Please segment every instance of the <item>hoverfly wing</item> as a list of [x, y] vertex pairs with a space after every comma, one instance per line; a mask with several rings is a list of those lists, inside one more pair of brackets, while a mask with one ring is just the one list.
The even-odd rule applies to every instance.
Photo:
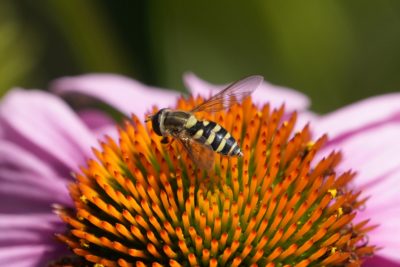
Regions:
[[209, 170], [213, 167], [214, 161], [214, 152], [211, 147], [205, 144], [202, 144], [190, 138], [177, 138], [189, 156], [195, 166], [201, 169], [205, 170]]
[[258, 75], [253, 75], [255, 76], [250, 76], [235, 82], [231, 84], [209, 99], [197, 106], [191, 110], [192, 113], [197, 112], [216, 112], [221, 110], [225, 110], [232, 106], [232, 105], [241, 101], [246, 97], [250, 95], [263, 81], [263, 77]]

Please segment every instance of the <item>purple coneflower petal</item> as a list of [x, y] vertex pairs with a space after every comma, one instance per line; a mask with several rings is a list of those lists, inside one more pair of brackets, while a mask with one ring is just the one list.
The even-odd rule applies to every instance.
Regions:
[[400, 121], [400, 94], [397, 93], [389, 94], [370, 98], [360, 101], [323, 116], [314, 127], [314, 133], [321, 134], [328, 132], [332, 143], [348, 137], [360, 131], [363, 131], [367, 129], [372, 128], [391, 121]]
[[[305, 110], [309, 105], [309, 99], [303, 94], [293, 90], [284, 87], [273, 85], [265, 81], [252, 95], [255, 102], [263, 103], [270, 102], [274, 107], [278, 107], [285, 102], [286, 110], [291, 111], [295, 110], [300, 111]], [[227, 85], [214, 85], [207, 82], [201, 79], [193, 73], [188, 73], [184, 75], [184, 82], [186, 86], [193, 95], [200, 95], [206, 97], [210, 96], [210, 91], [223, 89]]]
[[390, 259], [397, 260], [400, 267], [400, 256], [399, 252], [400, 244], [400, 240], [397, 236], [400, 223], [400, 207], [399, 190], [400, 168], [390, 175], [382, 176], [380, 180], [375, 182], [374, 184], [363, 188], [363, 196], [369, 196], [368, 204], [366, 205], [366, 209], [358, 214], [357, 218], [358, 222], [368, 218], [373, 218], [375, 224], [379, 224], [379, 227], [373, 230], [369, 235], [371, 241], [378, 246], [383, 247], [376, 254]]
[[45, 162], [40, 159], [29, 151], [26, 150], [15, 143], [4, 140], [0, 140], [0, 163], [2, 168], [0, 170], [0, 177], [1, 175], [1, 171], [6, 167], [32, 173], [42, 177], [52, 177], [56, 175], [56, 172]]
[[2, 174], [0, 178], [0, 193], [2, 201], [0, 203], [0, 213], [21, 213], [44, 212], [51, 212], [51, 203], [58, 203], [66, 205], [71, 204], [67, 197], [68, 195], [65, 178], [58, 178], [58, 180], [50, 181], [47, 179], [30, 174], [12, 170], [6, 171], [2, 170]]
[[51, 204], [56, 203], [67, 205], [71, 205], [66, 186], [70, 178], [70, 171], [78, 169], [90, 152], [90, 145], [97, 143], [96, 138], [73, 111], [66, 104], [56, 97], [48, 93], [36, 91], [27, 91], [16, 89], [7, 94], [0, 104], [0, 117], [2, 134], [0, 144], [0, 234], [0, 263], [15, 267], [45, 266], [49, 261], [67, 253], [64, 247], [55, 242], [53, 234], [58, 231], [63, 231], [64, 226], [52, 211]]
[[85, 124], [95, 135], [98, 140], [103, 140], [105, 136], [117, 137], [117, 133], [116, 122], [110, 117], [103, 112], [96, 110], [92, 109], [90, 110], [78, 111], [78, 115]]
[[358, 214], [357, 221], [361, 221], [369, 218], [373, 218], [375, 224], [379, 224], [379, 227], [373, 230], [369, 235], [370, 239], [379, 247], [383, 248], [377, 252], [377, 255], [383, 256], [397, 261], [400, 266], [400, 253], [399, 255], [400, 242], [400, 238], [394, 238], [397, 234], [400, 223], [400, 217], [397, 215], [400, 214], [399, 178], [400, 168], [397, 169], [397, 170], [390, 175], [386, 175], [372, 185], [364, 186], [363, 191], [363, 196], [371, 196], [366, 205], [366, 209]]
[[50, 245], [41, 244], [41, 245], [35, 244], [37, 245], [15, 246], [11, 246], [5, 247], [0, 250], [0, 262], [5, 263], [7, 267], [23, 267], [42, 266], [46, 266], [47, 259], [42, 258], [42, 255], [46, 255], [46, 254], [54, 252], [54, 246]]
[[[307, 124], [312, 125], [316, 121], [318, 121], [319, 117], [319, 115], [313, 112], [306, 110], [302, 111], [299, 111], [298, 114], [296, 123], [294, 127], [294, 131], [292, 132], [291, 136], [295, 135], [297, 132], [302, 130]], [[291, 113], [287, 114], [285, 114], [284, 117], [285, 120], [289, 119], [291, 115]], [[314, 136], [314, 138], [318, 138], [322, 136]]]
[[64, 226], [60, 223], [58, 219], [54, 214], [49, 213], [47, 214], [43, 214], [1, 215], [0, 228], [1, 235], [0, 236], [0, 262], [9, 266], [21, 267], [44, 266], [50, 259], [60, 257], [54, 255], [61, 255], [66, 253], [66, 250], [54, 240], [54, 233], [57, 229], [62, 231]]
[[96, 139], [67, 105], [58, 98], [48, 93], [37, 91], [29, 91], [14, 89], [7, 94], [2, 101], [0, 107], [0, 120], [4, 122], [3, 126], [5, 130], [7, 137], [19, 144], [23, 143], [30, 148], [29, 150], [49, 155], [63, 164], [71, 170], [76, 170], [79, 166], [85, 162], [85, 157], [91, 154], [90, 147], [96, 144]]
[[14, 143], [5, 140], [0, 141], [0, 193], [2, 200], [0, 203], [0, 213], [10, 212], [15, 213], [46, 211], [47, 212], [51, 210], [49, 203], [55, 201], [66, 204], [70, 203], [65, 183], [68, 177], [61, 177], [48, 165], [35, 155]]
[[377, 256], [372, 257], [374, 258], [368, 259], [367, 260], [367, 261], [363, 263], [362, 267], [382, 267], [380, 266], [389, 267], [399, 267], [400, 265], [400, 263], [393, 261], [390, 260], [386, 258]]
[[362, 186], [369, 183], [373, 183], [383, 178], [394, 170], [400, 167], [400, 159], [399, 155], [400, 147], [400, 143], [398, 139], [400, 135], [400, 124], [389, 123], [355, 134], [350, 138], [335, 142], [335, 144], [328, 147], [325, 149], [330, 149], [334, 146], [343, 150], [343, 163], [342, 167], [347, 169], [350, 168], [356, 169], [359, 175], [357, 181], [358, 184]]
[[179, 93], [145, 85], [134, 80], [119, 75], [107, 74], [89, 74], [79, 76], [62, 78], [55, 81], [51, 86], [52, 90], [60, 94], [73, 93], [79, 93], [96, 98], [110, 105], [129, 116], [133, 113], [140, 117], [144, 117], [142, 116], [151, 109], [152, 105], [157, 105], [160, 107], [166, 107], [175, 103], [176, 99], [180, 94]]
[[11, 214], [3, 214], [1, 218], [0, 225], [0, 230], [2, 230], [2, 235], [0, 235], [0, 246], [15, 245], [24, 245], [34, 243], [39, 243], [46, 239], [53, 240], [53, 233], [55, 226], [59, 229], [63, 229], [63, 225], [55, 214], [51, 213], [35, 213], [33, 214], [23, 214], [19, 215]]
[[90, 130], [95, 131], [104, 127], [110, 126], [111, 125], [115, 125], [115, 121], [109, 116], [103, 112], [98, 110], [92, 109], [88, 109], [86, 110], [78, 111], [77, 113], [79, 117], [85, 124]]

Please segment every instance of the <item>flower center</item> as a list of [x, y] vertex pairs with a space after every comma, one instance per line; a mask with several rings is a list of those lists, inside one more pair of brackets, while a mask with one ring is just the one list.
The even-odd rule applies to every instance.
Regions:
[[[68, 224], [68, 232], [57, 235], [79, 257], [98, 266], [333, 266], [342, 265], [359, 266], [366, 256], [373, 254], [375, 248], [366, 242], [366, 233], [373, 228], [365, 221], [355, 224], [351, 221], [357, 216], [357, 208], [365, 203], [365, 199], [359, 199], [360, 191], [349, 190], [348, 183], [355, 177], [353, 172], [337, 174], [334, 167], [340, 162], [340, 153], [335, 152], [318, 162], [313, 162], [314, 157], [327, 138], [324, 136], [312, 143], [308, 126], [293, 134], [297, 114], [285, 115], [283, 107], [272, 111], [267, 104], [259, 110], [248, 97], [242, 104], [235, 104], [230, 110], [212, 114], [200, 114], [199, 119], [203, 118], [218, 123], [240, 142], [243, 158], [222, 156], [216, 153], [212, 169], [206, 172], [198, 168], [178, 142], [164, 145], [148, 124], [144, 125], [135, 117], [120, 130], [118, 142], [108, 139], [102, 146], [101, 151], [95, 150], [96, 159], [87, 161], [89, 166], [76, 175], [76, 182], [70, 185], [69, 189], [75, 205], [72, 211], [65, 209], [59, 209], [60, 218]], [[192, 99], [188, 101], [178, 100], [177, 109], [188, 110], [202, 99]]]

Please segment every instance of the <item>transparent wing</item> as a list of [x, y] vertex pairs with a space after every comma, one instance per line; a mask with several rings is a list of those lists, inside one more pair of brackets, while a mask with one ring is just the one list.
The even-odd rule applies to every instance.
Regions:
[[190, 138], [182, 137], [181, 138], [177, 138], [186, 151], [193, 162], [198, 168], [206, 170], [210, 170], [213, 166], [214, 162], [214, 152], [211, 147], [204, 144], [199, 143]]
[[235, 82], [231, 84], [227, 87], [201, 104], [192, 109], [191, 112], [199, 112], [203, 111], [208, 112], [215, 112], [226, 109], [248, 96], [261, 84], [263, 80], [263, 76], [253, 75], [255, 76], [250, 76]]

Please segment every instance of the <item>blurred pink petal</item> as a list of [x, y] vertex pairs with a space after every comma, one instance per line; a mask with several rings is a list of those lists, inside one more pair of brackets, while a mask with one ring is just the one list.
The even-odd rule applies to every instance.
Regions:
[[328, 132], [330, 136], [331, 142], [335, 142], [337, 139], [344, 138], [354, 133], [372, 128], [391, 121], [396, 122], [400, 122], [400, 94], [396, 93], [369, 98], [347, 106], [331, 113], [323, 116], [315, 126], [313, 131], [318, 135]]
[[22, 212], [47, 212], [51, 211], [51, 207], [45, 204], [49, 202], [49, 199], [53, 199], [65, 204], [69, 204], [70, 200], [64, 196], [68, 194], [65, 183], [69, 179], [66, 177], [61, 177], [45, 162], [44, 162], [30, 151], [28, 151], [14, 143], [6, 140], [0, 140], [0, 193], [2, 201], [0, 203], [0, 213], [4, 213], [11, 212], [15, 213]]
[[[304, 110], [309, 106], [309, 99], [304, 95], [294, 90], [279, 86], [273, 85], [265, 81], [252, 95], [254, 102], [259, 103], [263, 103], [270, 102], [273, 108], [278, 107], [284, 103], [288, 112], [295, 110], [299, 111]], [[193, 73], [188, 73], [184, 75], [184, 81], [185, 85], [193, 95], [200, 95], [208, 98], [211, 94], [215, 94], [215, 92], [222, 89], [228, 85], [214, 85], [205, 81], [201, 79]]]
[[71, 170], [77, 170], [78, 166], [84, 163], [87, 156], [91, 154], [90, 148], [97, 143], [94, 136], [81, 122], [68, 106], [58, 98], [50, 94], [39, 91], [27, 91], [14, 89], [4, 97], [0, 105], [0, 119], [8, 128], [10, 135], [17, 136], [21, 139], [19, 142], [26, 142], [44, 151], [67, 166]]
[[29, 91], [14, 89], [5, 96], [0, 103], [0, 118], [2, 133], [0, 141], [0, 224], [0, 263], [9, 266], [27, 267], [36, 266], [46, 266], [49, 260], [62, 256], [67, 252], [64, 246], [55, 241], [53, 234], [57, 232], [62, 232], [65, 226], [56, 215], [52, 213], [52, 204], [57, 203], [70, 206], [71, 202], [66, 185], [71, 179], [70, 171], [77, 169], [91, 153], [90, 146], [97, 143], [96, 138], [73, 111], [60, 99], [53, 95], [40, 91]]
[[48, 245], [27, 245], [23, 246], [7, 246], [0, 250], [0, 259], [7, 265], [3, 265], [8, 267], [12, 266], [13, 267], [36, 266], [46, 266], [48, 262], [43, 260], [41, 256], [49, 253], [54, 252], [54, 246]]
[[[400, 215], [399, 179], [400, 167], [399, 167], [391, 173], [381, 176], [380, 179], [371, 184], [363, 186], [363, 196], [370, 196], [364, 211], [360, 212], [357, 217], [358, 222], [365, 219], [372, 218], [374, 224], [378, 224], [380, 226], [369, 233], [370, 240], [379, 247], [383, 248], [376, 253], [379, 255], [389, 259], [396, 260], [400, 264], [400, 253], [399, 255], [400, 242], [400, 238], [394, 238], [394, 235], [398, 232], [398, 228], [400, 224]], [[357, 183], [360, 179], [356, 178], [355, 182]]]
[[136, 81], [123, 76], [110, 74], [87, 74], [85, 75], [60, 78], [53, 83], [51, 87], [53, 91], [60, 94], [73, 93], [78, 93], [90, 96], [98, 99], [112, 106], [128, 116], [134, 113], [138, 116], [143, 118], [145, 113], [149, 111], [153, 105], [157, 105], [160, 107], [167, 107], [173, 105], [180, 94], [179, 93], [145, 85]]
[[85, 109], [87, 110], [78, 111], [77, 113], [82, 122], [87, 126], [90, 130], [95, 131], [104, 127], [112, 125], [115, 125], [115, 121], [109, 116], [102, 111], [93, 109]]
[[55, 173], [50, 166], [49, 166], [39, 158], [30, 152], [26, 150], [14, 143], [7, 140], [0, 140], [0, 161], [2, 167], [8, 166], [16, 169], [22, 170], [25, 172], [31, 173], [45, 177], [50, 177], [55, 176]]
[[66, 196], [68, 195], [68, 191], [66, 187], [66, 179], [60, 177], [56, 180], [47, 179], [44, 177], [38, 180], [38, 176], [13, 170], [2, 170], [0, 177], [0, 193], [2, 200], [0, 203], [0, 212], [11, 212], [15, 213], [36, 212], [47, 212], [52, 211], [49, 203], [58, 203], [66, 205], [71, 204], [71, 202]]
[[[18, 215], [14, 214], [6, 215], [2, 215], [0, 223], [0, 230], [2, 230], [2, 235], [0, 235], [0, 244], [5, 244], [6, 241], [8, 245], [15, 245], [18, 243], [25, 244], [34, 243], [42, 240], [41, 233], [46, 232], [54, 231], [54, 225], [62, 225], [59, 219], [54, 213], [49, 213], [47, 214], [34, 214], [36, 215], [28, 214]], [[29, 229], [35, 229], [35, 232], [29, 232]], [[52, 235], [47, 238], [53, 239]], [[31, 222], [28, 224], [25, 222], [27, 221]], [[10, 229], [10, 225], [12, 225], [12, 229]]]
[[116, 122], [109, 116], [102, 111], [91, 109], [90, 110], [78, 111], [78, 115], [82, 121], [94, 134], [98, 140], [103, 140], [106, 135], [113, 138], [117, 138], [117, 129], [115, 126]]
[[400, 144], [397, 140], [400, 135], [400, 124], [389, 123], [356, 133], [347, 138], [339, 140], [328, 146], [323, 151], [331, 151], [333, 148], [342, 150], [343, 156], [343, 161], [341, 165], [341, 169], [353, 169], [357, 171], [358, 175], [356, 182], [360, 187], [367, 184], [376, 182], [384, 178], [383, 176], [400, 167], [400, 159], [399, 154], [400, 148]]
[[29, 266], [47, 266], [49, 255], [57, 255], [68, 253], [66, 249], [60, 244], [54, 241], [54, 230], [62, 230], [64, 227], [55, 214], [48, 213], [50, 214], [35, 214], [13, 215], [1, 215], [0, 228], [1, 235], [0, 236], [0, 259], [3, 266], [16, 266], [20, 267]]
[[[355, 221], [361, 221], [365, 219], [372, 219], [374, 224], [379, 226], [372, 231], [368, 233], [369, 239], [372, 243], [381, 248], [376, 254], [378, 256], [382, 256], [388, 259], [396, 261], [400, 265], [400, 256], [398, 252], [400, 247], [400, 239], [394, 237], [398, 231], [398, 227], [400, 224], [400, 219], [398, 215], [400, 213], [399, 198], [398, 193], [399, 183], [398, 179], [400, 173], [397, 169], [397, 172], [389, 177], [386, 176], [382, 177], [383, 179], [372, 186], [364, 188], [361, 197], [369, 197], [365, 209], [362, 209], [358, 214]], [[356, 177], [355, 181], [359, 181], [358, 177]]]
[[308, 124], [311, 125], [311, 129], [314, 124], [314, 122], [318, 121], [318, 120], [320, 116], [317, 114], [313, 112], [306, 110], [298, 112], [298, 114], [295, 126], [294, 125], [294, 130], [292, 134], [293, 134], [297, 133], [295, 132], [301, 130]]
[[389, 260], [383, 257], [376, 256], [366, 260], [367, 261], [362, 264], [363, 267], [398, 267], [399, 265], [399, 263], [394, 261]]

